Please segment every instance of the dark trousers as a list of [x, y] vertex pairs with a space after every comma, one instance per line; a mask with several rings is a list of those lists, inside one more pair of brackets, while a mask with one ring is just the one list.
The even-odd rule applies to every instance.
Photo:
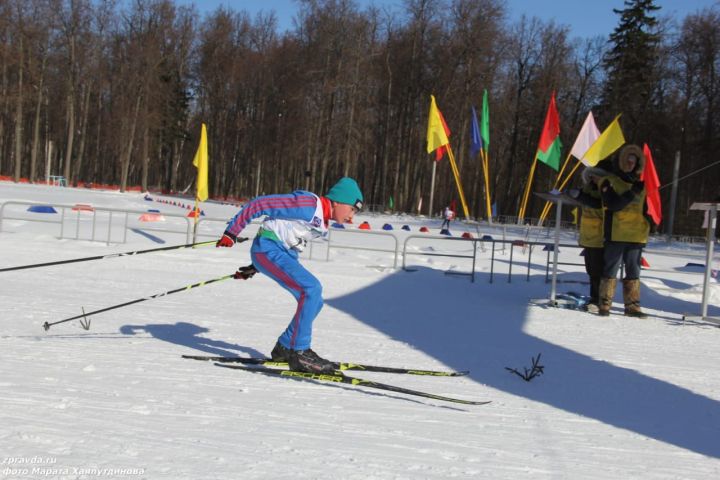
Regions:
[[590, 303], [597, 304], [599, 299], [599, 285], [603, 274], [604, 260], [604, 248], [595, 248], [585, 247], [584, 252], [584, 258], [586, 271], [590, 279]]
[[603, 278], [615, 278], [622, 262], [624, 266], [625, 279], [630, 280], [639, 279], [640, 275], [643, 244], [616, 242], [606, 242], [604, 249], [604, 259]]

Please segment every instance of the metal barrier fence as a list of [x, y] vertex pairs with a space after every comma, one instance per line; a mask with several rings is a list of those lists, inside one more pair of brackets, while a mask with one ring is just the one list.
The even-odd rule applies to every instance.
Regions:
[[[350, 230], [331, 228], [328, 232], [326, 261], [329, 261], [331, 249], [345, 249], [369, 251], [393, 253], [393, 268], [397, 268], [397, 263], [399, 240], [395, 234], [387, 232], [380, 232], [364, 230]], [[346, 245], [335, 243], [333, 243], [333, 236], [342, 235], [343, 233], [350, 234], [357, 234], [374, 236], [379, 237], [391, 238], [394, 242], [394, 247], [392, 250], [375, 247], [359, 247], [356, 245]]]
[[[448, 272], [449, 274], [470, 276], [473, 283], [475, 278], [477, 260], [478, 244], [484, 247], [487, 242], [491, 244], [490, 272], [489, 283], [493, 283], [495, 272], [495, 255], [497, 250], [496, 245], [501, 244], [504, 252], [506, 244], [509, 246], [508, 277], [508, 283], [512, 283], [513, 257], [515, 248], [520, 247], [528, 251], [526, 281], [530, 281], [530, 274], [532, 266], [532, 254], [535, 247], [542, 246], [547, 252], [545, 264], [545, 283], [549, 282], [550, 270], [550, 254], [555, 244], [536, 242], [527, 242], [519, 240], [470, 239], [441, 236], [415, 235], [409, 235], [404, 242], [402, 251], [403, 259], [402, 270], [413, 271], [406, 265], [407, 258], [412, 255], [441, 257], [462, 258], [472, 259], [472, 266], [469, 273], [455, 272]], [[408, 251], [408, 243], [413, 239], [434, 240], [441, 240], [472, 243], [472, 255], [463, 255], [456, 253], [418, 252]], [[568, 244], [561, 244], [560, 247], [567, 248], [582, 249], [578, 245]], [[564, 262], [558, 262], [558, 265], [571, 265], [582, 266], [585, 264]], [[481, 248], [482, 252], [487, 249]]]
[[[141, 210], [129, 210], [94, 206], [86, 209], [81, 205], [57, 204], [17, 201], [10, 201], [0, 204], [0, 233], [5, 228], [4, 224], [10, 220], [58, 225], [60, 239], [99, 241], [107, 243], [126, 243], [128, 230], [152, 238], [152, 233], [170, 233], [184, 236], [185, 244], [192, 241], [195, 219], [182, 214], [152, 213]], [[159, 215], [163, 217], [162, 227], [152, 226], [139, 220], [140, 215]], [[57, 218], [54, 213], [49, 217], [42, 213], [27, 212], [29, 207], [50, 207], [60, 214]], [[204, 222], [226, 222], [226, 219], [202, 218], [198, 220], [198, 225]], [[198, 227], [198, 236], [214, 236], [218, 234], [202, 233]], [[138, 219], [132, 218], [136, 214]]]
[[[468, 259], [472, 263], [468, 272], [447, 272], [451, 274], [469, 276], [474, 283], [479, 250], [484, 253], [490, 250], [490, 283], [494, 282], [496, 255], [499, 251], [504, 254], [509, 246], [508, 271], [508, 283], [512, 282], [513, 270], [517, 263], [513, 261], [516, 248], [522, 248], [527, 254], [525, 281], [530, 281], [533, 253], [539, 245], [548, 252], [545, 261], [545, 282], [549, 281], [553, 243], [530, 241], [531, 232], [539, 233], [547, 228], [512, 225], [495, 225], [489, 226], [495, 233], [502, 232], [502, 239], [494, 239], [488, 235], [477, 239], [425, 234], [410, 234], [406, 236], [400, 249], [401, 238], [394, 232], [331, 228], [327, 238], [311, 241], [302, 256], [313, 260], [315, 250], [320, 244], [326, 247], [324, 259], [329, 262], [332, 250], [358, 250], [389, 253], [392, 257], [392, 268], [398, 268], [398, 257], [402, 255], [402, 270], [411, 270], [407, 263], [411, 256], [442, 257]], [[161, 225], [142, 223], [132, 216], [140, 216], [150, 213], [142, 210], [127, 210], [114, 208], [94, 207], [90, 210], [80, 210], [77, 205], [13, 201], [0, 203], [0, 233], [6, 229], [6, 223], [11, 220], [57, 225], [59, 238], [117, 243], [126, 243], [128, 230], [152, 238], [152, 233], [168, 233], [182, 236], [185, 243], [192, 243], [195, 219], [181, 214], [157, 213], [166, 219]], [[221, 236], [227, 223], [227, 218], [200, 217], [195, 237], [214, 238]], [[452, 243], [464, 242], [469, 246], [465, 251], [411, 251], [410, 245], [419, 240], [428, 240]], [[27, 208], [33, 206], [49, 206], [58, 210], [59, 217], [27, 212]], [[362, 246], [342, 242], [341, 238], [347, 235], [363, 235], [367, 237]], [[251, 237], [260, 220], [254, 220], [245, 234]], [[665, 255], [675, 255], [669, 252], [645, 249], [645, 253]], [[701, 260], [702, 252], [686, 252], [681, 253], [683, 257], [696, 256]], [[561, 244], [560, 248], [577, 249], [583, 248], [575, 244]], [[558, 265], [584, 266], [583, 263], [558, 262]], [[522, 237], [513, 239], [509, 236]]]

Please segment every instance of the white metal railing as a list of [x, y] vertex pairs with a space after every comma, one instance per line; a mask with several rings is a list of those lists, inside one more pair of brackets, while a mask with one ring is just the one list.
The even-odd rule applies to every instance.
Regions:
[[[505, 245], [509, 246], [508, 273], [508, 283], [512, 282], [514, 248], [519, 247], [528, 253], [526, 265], [526, 281], [530, 281], [530, 275], [532, 268], [532, 254], [535, 247], [540, 246], [546, 249], [554, 244], [539, 242], [530, 242], [522, 240], [497, 240], [490, 238], [483, 238], [479, 239], [421, 235], [409, 235], [404, 242], [402, 253], [403, 257], [402, 270], [411, 270], [406, 263], [408, 257], [413, 255], [420, 256], [429, 256], [459, 258], [466, 258], [472, 260], [471, 268], [469, 273], [455, 272], [447, 272], [456, 275], [467, 275], [471, 277], [471, 281], [475, 282], [475, 277], [477, 260], [478, 244], [482, 246], [481, 250], [486, 252], [485, 243], [491, 243], [491, 249], [489, 283], [493, 283], [495, 272], [495, 254], [497, 250], [496, 244], [502, 245], [502, 251], [505, 252]], [[455, 252], [434, 252], [408, 251], [408, 244], [414, 239], [431, 239], [435, 241], [440, 240], [460, 242], [472, 242], [472, 254], [462, 254]], [[545, 265], [545, 281], [549, 282], [550, 268], [550, 254], [551, 250], [547, 250]], [[560, 244], [564, 248], [583, 248], [573, 244]], [[584, 265], [577, 263], [559, 262], [558, 265], [574, 265], [579, 266]]]
[[[370, 251], [393, 253], [393, 268], [397, 268], [397, 259], [398, 255], [399, 241], [396, 235], [392, 233], [384, 231], [383, 232], [366, 230], [350, 230], [334, 228], [330, 228], [328, 235], [326, 261], [329, 261], [331, 249], [346, 249]], [[342, 235], [343, 233], [348, 234], [352, 234], [369, 235], [388, 238], [394, 242], [394, 249], [370, 247], [359, 247], [356, 245], [343, 245], [333, 241], [333, 236]]]
[[[0, 233], [5, 228], [4, 224], [9, 220], [17, 220], [58, 225], [59, 231], [59, 238], [80, 240], [99, 241], [109, 243], [126, 243], [128, 230], [151, 236], [153, 232], [184, 235], [186, 243], [191, 243], [195, 219], [182, 214], [161, 213], [94, 206], [88, 208], [80, 205], [58, 204], [18, 201], [9, 201], [0, 204]], [[146, 223], [141, 223], [139, 219], [131, 219], [135, 215], [139, 216], [150, 214], [161, 215], [166, 220], [161, 223], [162, 227], [152, 226]], [[51, 207], [59, 213], [59, 217], [49, 217], [43, 213], [27, 212], [28, 207], [41, 206]], [[197, 223], [215, 221], [224, 223], [227, 219], [200, 218]], [[203, 233], [199, 231], [198, 236], [215, 236], [215, 233]], [[119, 235], [115, 233], [118, 228], [122, 228]], [[19, 213], [17, 207], [23, 207]]]
[[[17, 201], [8, 201], [0, 205], [0, 234], [5, 227], [4, 223], [10, 220], [18, 220], [57, 225], [59, 230], [59, 238], [79, 240], [102, 241], [108, 243], [126, 243], [128, 230], [149, 236], [153, 233], [166, 233], [183, 235], [185, 243], [192, 243], [195, 219], [182, 214], [156, 213], [174, 222], [163, 222], [163, 227], [151, 226], [131, 217], [157, 212], [100, 207], [81, 209], [82, 205], [57, 204]], [[496, 244], [502, 245], [504, 254], [506, 244], [510, 245], [508, 281], [512, 275], [514, 248], [521, 242], [524, 248], [530, 248], [527, 277], [529, 280], [532, 257], [532, 242], [505, 239], [508, 233], [516, 228], [527, 237], [526, 227], [496, 226], [502, 230], [503, 240], [485, 239], [468, 239], [455, 237], [428, 235], [409, 235], [405, 240], [402, 251], [400, 249], [400, 240], [394, 232], [331, 228], [326, 239], [313, 241], [304, 253], [312, 260], [315, 243], [324, 243], [327, 247], [325, 260], [329, 262], [332, 249], [359, 250], [390, 253], [393, 259], [393, 268], [397, 268], [399, 255], [403, 256], [403, 269], [407, 270], [406, 260], [409, 255], [439, 256], [472, 259], [471, 273], [450, 272], [461, 275], [469, 275], [474, 283], [478, 244], [484, 253], [486, 242], [492, 243], [492, 252], [490, 274], [490, 282], [493, 282]], [[472, 242], [473, 254], [469, 255], [458, 252], [437, 253], [408, 251], [408, 242], [412, 239], [430, 239], [451, 242]], [[195, 237], [218, 237], [224, 230], [227, 223], [227, 218], [200, 217], [197, 222], [198, 226]], [[389, 246], [360, 246], [356, 243], [352, 245], [340, 242], [337, 238], [346, 235], [359, 235], [372, 236], [382, 241], [389, 240]], [[58, 210], [59, 217], [49, 217], [44, 214], [27, 212], [27, 208], [33, 206], [47, 206]], [[257, 224], [261, 221], [256, 219], [252, 224]], [[120, 236], [114, 233], [121, 229]], [[24, 208], [20, 213], [16, 207]], [[218, 224], [215, 228], [211, 224]]]
[[[398, 257], [402, 254], [402, 269], [408, 270], [407, 261], [410, 256], [432, 256], [470, 259], [471, 265], [469, 273], [449, 272], [458, 275], [468, 275], [474, 283], [475, 278], [478, 250], [485, 253], [490, 243], [490, 284], [494, 281], [496, 252], [504, 253], [509, 246], [508, 271], [508, 283], [512, 281], [515, 248], [522, 248], [527, 255], [526, 268], [526, 281], [530, 279], [533, 249], [538, 246], [547, 247], [550, 243], [529, 241], [530, 233], [526, 226], [492, 225], [493, 233], [502, 232], [502, 239], [495, 239], [488, 235], [477, 238], [448, 237], [444, 235], [412, 234], [398, 236], [395, 232], [331, 228], [326, 239], [317, 239], [309, 244], [303, 255], [312, 260], [316, 244], [326, 246], [325, 260], [329, 262], [333, 248], [391, 253], [393, 260], [392, 268], [398, 268]], [[192, 243], [195, 219], [181, 214], [157, 213], [167, 219], [160, 226], [144, 223], [130, 217], [156, 212], [100, 207], [94, 207], [90, 210], [78, 209], [83, 205], [54, 204], [20, 201], [8, 201], [0, 204], [0, 233], [6, 229], [6, 221], [17, 220], [57, 225], [59, 238], [96, 241], [111, 243], [126, 243], [128, 230], [151, 237], [153, 233], [170, 233], [184, 236], [185, 243]], [[408, 248], [410, 243], [421, 239], [445, 242], [470, 242], [471, 254], [467, 251], [413, 251]], [[211, 238], [219, 237], [226, 227], [227, 218], [200, 217], [196, 237]], [[373, 245], [371, 241], [344, 243], [339, 239], [346, 235], [360, 235], [371, 236], [379, 241]], [[26, 212], [27, 208], [33, 206], [48, 206], [57, 209], [60, 216]], [[676, 254], [660, 250], [646, 249], [644, 253], [672, 256]], [[548, 250], [545, 266], [545, 277], [548, 282], [551, 250]], [[694, 256], [702, 258], [701, 252], [683, 252], [682, 257]], [[560, 244], [561, 248], [578, 249], [577, 244]], [[580, 263], [558, 262], [558, 265], [584, 265]], [[507, 238], [514, 234], [525, 238]], [[262, 222], [257, 219], [251, 223], [256, 225]], [[401, 250], [399, 242], [405, 237]], [[651, 268], [655, 271], [665, 271]]]

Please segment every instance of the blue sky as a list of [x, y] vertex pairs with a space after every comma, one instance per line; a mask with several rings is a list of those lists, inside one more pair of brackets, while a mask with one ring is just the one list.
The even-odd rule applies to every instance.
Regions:
[[[536, 16], [546, 21], [553, 19], [558, 23], [571, 26], [571, 36], [588, 37], [599, 35], [608, 36], [617, 24], [618, 16], [612, 12], [613, 8], [623, 8], [624, 0], [506, 0], [511, 20], [518, 18], [524, 13], [528, 16]], [[238, 10], [245, 10], [253, 15], [258, 12], [274, 10], [277, 14], [280, 28], [284, 30], [292, 27], [292, 19], [296, 11], [296, 2], [292, 0], [175, 0], [177, 4], [195, 4], [201, 12], [211, 11], [222, 5]], [[711, 6], [716, 0], [656, 0], [655, 4], [661, 7], [660, 14], [681, 18], [702, 8]], [[401, 10], [402, 0], [356, 0], [362, 6], [373, 4], [395, 10]]]

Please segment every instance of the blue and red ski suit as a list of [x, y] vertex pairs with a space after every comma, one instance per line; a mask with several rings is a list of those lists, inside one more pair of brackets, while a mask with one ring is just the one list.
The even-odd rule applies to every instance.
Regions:
[[291, 193], [256, 197], [245, 205], [231, 220], [226, 231], [236, 236], [255, 218], [267, 216], [251, 246], [251, 256], [253, 264], [257, 270], [273, 279], [294, 296], [298, 303], [296, 311], [290, 323], [278, 340], [283, 347], [295, 350], [305, 350], [311, 348], [312, 326], [313, 322], [323, 306], [322, 287], [319, 281], [299, 263], [298, 255], [313, 238], [327, 235], [331, 207], [330, 200], [305, 191], [296, 191]]

